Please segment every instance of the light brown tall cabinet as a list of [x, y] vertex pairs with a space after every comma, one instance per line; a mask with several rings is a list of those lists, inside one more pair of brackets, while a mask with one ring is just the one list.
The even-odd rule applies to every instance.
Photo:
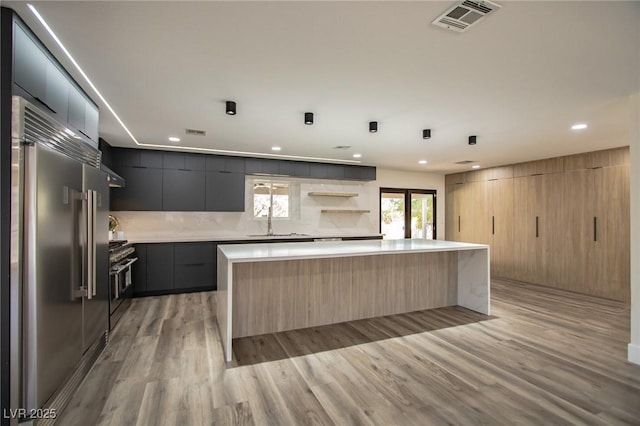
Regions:
[[629, 178], [628, 147], [530, 162], [446, 176], [446, 239], [482, 243], [491, 245], [491, 276], [515, 279], [618, 300], [629, 301]]

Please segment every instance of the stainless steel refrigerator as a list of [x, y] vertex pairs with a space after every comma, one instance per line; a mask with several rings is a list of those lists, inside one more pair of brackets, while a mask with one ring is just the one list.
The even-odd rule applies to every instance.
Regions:
[[108, 324], [108, 184], [106, 174], [100, 170], [100, 153], [88, 139], [71, 131], [38, 108], [18, 96], [12, 99], [12, 236], [11, 240], [12, 364], [12, 405], [26, 409], [26, 415], [44, 407], [59, 410], [65, 405], [106, 343]]

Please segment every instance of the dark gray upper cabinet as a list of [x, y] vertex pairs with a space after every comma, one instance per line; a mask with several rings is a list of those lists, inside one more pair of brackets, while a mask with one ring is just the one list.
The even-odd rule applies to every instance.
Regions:
[[81, 93], [76, 90], [72, 90], [69, 92], [68, 111], [68, 123], [72, 126], [81, 131], [85, 130], [86, 102], [85, 98]]
[[187, 153], [185, 156], [185, 164], [184, 168], [187, 170], [191, 170], [206, 171], [206, 165], [205, 156], [200, 154]]
[[295, 167], [295, 172], [294, 176], [301, 177], [309, 177], [310, 175], [310, 163], [300, 162], [296, 162]]
[[262, 159], [252, 158], [248, 158], [245, 162], [245, 170], [246, 174], [249, 174], [262, 173]]
[[126, 186], [122, 188], [113, 188], [111, 191], [111, 210], [118, 211], [161, 211], [163, 206], [163, 171], [159, 169], [126, 166], [116, 167], [116, 172], [125, 179]]
[[44, 101], [46, 97], [46, 92], [47, 56], [25, 30], [18, 25], [14, 25], [14, 82], [36, 99]]
[[230, 172], [233, 173], [245, 173], [245, 159], [237, 157], [213, 156], [206, 156], [206, 170], [209, 171]]
[[309, 166], [310, 172], [309, 176], [313, 178], [328, 178], [328, 169], [327, 164], [321, 163], [310, 163]]
[[46, 80], [46, 90], [45, 99], [49, 108], [56, 113], [56, 118], [63, 122], [68, 122], [68, 107], [70, 84], [62, 71], [51, 61], [47, 61]]
[[326, 165], [327, 169], [327, 178], [332, 179], [344, 179], [345, 175], [344, 174], [344, 165], [334, 164], [328, 164]]
[[139, 166], [141, 167], [162, 169], [163, 165], [163, 151], [140, 150]]
[[192, 170], [177, 170], [163, 169], [162, 190], [162, 211], [205, 211], [205, 172]]
[[97, 143], [98, 143], [99, 139], [99, 135], [98, 131], [99, 125], [99, 111], [97, 107], [91, 102], [87, 100], [85, 103], [85, 126], [84, 134]]
[[279, 175], [288, 176], [296, 176], [296, 162], [290, 161], [286, 161], [282, 160], [278, 162], [278, 173]]
[[181, 169], [185, 169], [185, 159], [183, 153], [173, 152], [165, 152], [162, 154], [163, 158], [163, 169], [172, 169], [176, 170]]
[[120, 166], [140, 166], [140, 155], [142, 150], [117, 148], [112, 148], [112, 163], [114, 170]]
[[206, 172], [206, 180], [205, 211], [242, 212], [245, 208], [245, 175], [240, 173], [214, 172]]

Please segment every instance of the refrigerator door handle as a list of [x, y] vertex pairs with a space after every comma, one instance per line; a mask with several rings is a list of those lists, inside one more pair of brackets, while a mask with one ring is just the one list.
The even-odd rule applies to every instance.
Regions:
[[[73, 200], [77, 200], [79, 205], [78, 212], [75, 217], [78, 218], [75, 227], [77, 234], [74, 238], [74, 240], [79, 247], [73, 257], [74, 264], [73, 266], [74, 276], [72, 288], [72, 299], [76, 299], [87, 296], [87, 289], [85, 286], [86, 274], [87, 274], [84, 242], [87, 226], [86, 221], [88, 216], [84, 213], [83, 206], [84, 203], [87, 199], [87, 194], [80, 191], [73, 190]], [[75, 258], [79, 259], [80, 264], [75, 263]]]
[[86, 243], [87, 251], [87, 257], [86, 261], [87, 265], [86, 272], [87, 270], [87, 297], [90, 301], [95, 295], [95, 277], [96, 279], [95, 262], [96, 258], [94, 237], [96, 208], [95, 201], [95, 191], [89, 190], [87, 192], [87, 212], [86, 223], [87, 233], [86, 231], [87, 239]]
[[92, 282], [93, 296], [97, 296], [97, 248], [96, 239], [98, 215], [97, 208], [98, 210], [98, 191], [92, 190], [93, 195], [92, 199], [93, 203], [93, 210], [92, 214], [93, 218], [92, 223], [92, 242], [91, 240], [92, 248], [92, 257], [93, 255], [92, 264]]

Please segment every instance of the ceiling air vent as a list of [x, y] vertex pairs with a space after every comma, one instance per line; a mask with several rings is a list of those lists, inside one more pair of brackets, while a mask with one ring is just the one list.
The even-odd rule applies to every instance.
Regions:
[[340, 145], [333, 147], [333, 149], [346, 150], [350, 149], [352, 147], [350, 146], [343, 145]]
[[473, 160], [462, 160], [464, 161], [459, 161], [454, 164], [463, 164], [461, 165], [467, 164], [474, 163], [477, 161]]
[[464, 32], [474, 25], [484, 17], [496, 9], [500, 8], [501, 6], [490, 1], [477, 1], [466, 0], [457, 3], [433, 21], [432, 24], [441, 27], [458, 32]]
[[185, 129], [185, 133], [188, 135], [202, 136], [206, 136], [206, 131], [202, 130], [190, 129]]

